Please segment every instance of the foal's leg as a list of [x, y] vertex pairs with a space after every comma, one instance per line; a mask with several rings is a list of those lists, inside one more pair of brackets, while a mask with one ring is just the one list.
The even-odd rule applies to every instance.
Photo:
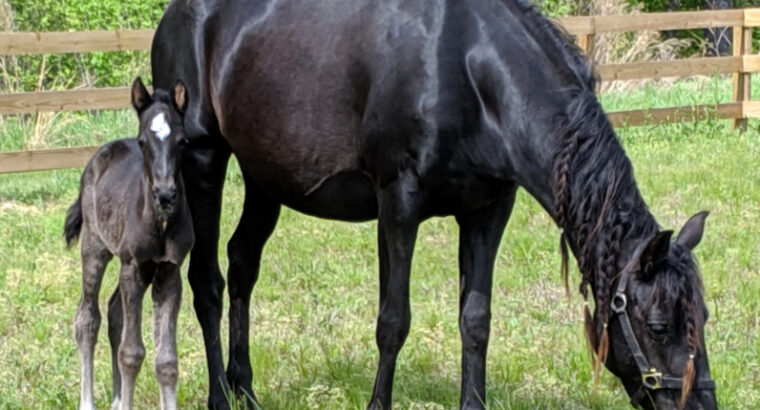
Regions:
[[143, 267], [139, 268], [131, 264], [123, 264], [119, 279], [119, 283], [122, 300], [124, 328], [118, 353], [119, 367], [122, 380], [120, 409], [125, 410], [132, 409], [135, 383], [145, 355], [145, 350], [141, 333], [141, 321], [143, 296], [148, 285], [148, 278], [144, 277], [141, 271]]
[[177, 408], [176, 387], [178, 375], [178, 365], [176, 343], [176, 323], [181, 300], [182, 284], [178, 265], [168, 263], [161, 265], [153, 281], [152, 293], [154, 308], [154, 341], [156, 345], [155, 372], [161, 391], [161, 409], [166, 410], [173, 410]]
[[109, 342], [111, 350], [112, 366], [112, 381], [113, 399], [111, 408], [115, 410], [119, 408], [121, 396], [121, 376], [118, 363], [118, 351], [122, 335], [123, 319], [123, 315], [121, 303], [121, 295], [118, 285], [110, 298], [108, 304], [107, 319], [108, 317], [108, 330]]
[[75, 318], [75, 333], [81, 360], [81, 378], [80, 409], [94, 409], [93, 380], [93, 355], [101, 319], [98, 303], [99, 293], [104, 271], [112, 256], [100, 240], [85, 227], [82, 237], [81, 253], [83, 273], [82, 280], [82, 295]]
[[195, 236], [195, 243], [191, 251], [188, 269], [188, 278], [194, 297], [194, 307], [203, 332], [209, 376], [209, 393], [208, 404], [209, 408], [222, 410], [229, 407], [225, 394], [228, 386], [223, 363], [220, 334], [220, 325], [222, 310], [222, 294], [224, 287], [224, 280], [220, 272], [217, 253], [223, 184], [230, 152], [226, 147], [208, 148], [198, 148], [190, 145], [183, 154], [182, 169], [187, 198], [192, 217]]
[[378, 243], [380, 270], [380, 306], [376, 331], [376, 341], [380, 352], [379, 363], [372, 396], [368, 409], [390, 409], [391, 405], [393, 379], [397, 357], [408, 333], [411, 319], [409, 300], [409, 278], [412, 256], [419, 223], [416, 200], [413, 196], [416, 189], [416, 181], [410, 176], [402, 175], [399, 180], [378, 193], [379, 216], [378, 221]]
[[246, 177], [245, 182], [246, 194], [242, 216], [236, 229], [228, 245], [229, 268], [228, 273], [228, 290], [230, 298], [229, 319], [229, 361], [226, 374], [230, 384], [239, 393], [246, 394], [255, 399], [252, 388], [252, 372], [249, 355], [249, 313], [250, 297], [259, 274], [260, 261], [263, 247], [275, 227], [280, 212], [280, 204], [272, 200]]
[[461, 409], [483, 409], [486, 398], [485, 381], [486, 359], [490, 328], [490, 302], [494, 261], [505, 226], [511, 212], [515, 197], [512, 190], [512, 194], [484, 208], [456, 216], [460, 229], [459, 263], [460, 269], [460, 330], [462, 342], [462, 378], [460, 403]]

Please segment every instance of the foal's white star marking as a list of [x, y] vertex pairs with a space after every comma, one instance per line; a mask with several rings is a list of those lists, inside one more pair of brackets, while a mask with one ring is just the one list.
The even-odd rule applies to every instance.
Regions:
[[163, 140], [170, 135], [171, 131], [170, 127], [166, 120], [164, 113], [158, 113], [151, 121], [150, 130], [154, 132], [157, 138]]

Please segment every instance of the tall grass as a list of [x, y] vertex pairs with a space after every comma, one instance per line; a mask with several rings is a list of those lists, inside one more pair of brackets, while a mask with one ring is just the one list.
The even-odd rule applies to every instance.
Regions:
[[[251, 357], [254, 367], [254, 386], [263, 408], [363, 408], [370, 395], [377, 358], [374, 336], [378, 297], [375, 223], [351, 224], [315, 219], [285, 209], [265, 252], [260, 279], [254, 291], [251, 312]], [[726, 120], [620, 130], [620, 138], [633, 162], [639, 187], [663, 227], [679, 229], [690, 215], [702, 209], [711, 210], [704, 239], [695, 252], [701, 263], [711, 317], [705, 331], [720, 408], [760, 408], [760, 206], [760, 137], [755, 120], [744, 135], [734, 132]], [[78, 398], [79, 368], [72, 323], [81, 290], [78, 252], [64, 250], [61, 232], [67, 206], [75, 199], [80, 169], [0, 176], [0, 357], [0, 408], [75, 408]], [[558, 233], [548, 215], [522, 190], [503, 239], [495, 270], [492, 327], [488, 364], [488, 402], [495, 409], [576, 408], [628, 408], [626, 396], [615, 378], [605, 372], [599, 391], [592, 389], [591, 366], [583, 336], [579, 296], [566, 303], [559, 273]], [[394, 395], [397, 408], [436, 409], [458, 406], [460, 348], [457, 321], [457, 227], [451, 217], [425, 221], [419, 232], [412, 274], [412, 329], [399, 359]], [[179, 401], [181, 408], [203, 408], [208, 387], [201, 333], [192, 308], [192, 293], [186, 283], [178, 326], [179, 358]], [[661, 104], [688, 105], [702, 99], [725, 97], [727, 79], [679, 82], [669, 89], [652, 87], [624, 94], [605, 94], [602, 99], [608, 109], [629, 109]], [[130, 134], [136, 125], [127, 112], [78, 118], [62, 127], [59, 144], [97, 143]], [[243, 195], [239, 170], [233, 165], [227, 176], [220, 251], [223, 272], [226, 268], [225, 241], [230, 237], [241, 210]], [[148, 354], [136, 388], [139, 408], [155, 408], [159, 402], [157, 384], [152, 374], [153, 346], [148, 324], [143, 331]], [[101, 329], [95, 362], [97, 407], [106, 407], [110, 399], [110, 363], [106, 333]], [[101, 294], [101, 309], [117, 281], [117, 262], [108, 268]], [[0, 140], [3, 150], [21, 145], [19, 132]], [[146, 322], [152, 310], [146, 298]], [[570, 276], [577, 285], [579, 275], [575, 271]]]

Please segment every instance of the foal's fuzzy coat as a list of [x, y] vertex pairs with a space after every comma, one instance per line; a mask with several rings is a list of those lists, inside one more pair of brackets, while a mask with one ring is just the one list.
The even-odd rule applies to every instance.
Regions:
[[145, 354], [141, 333], [142, 298], [148, 286], [153, 284], [154, 318], [154, 336], [157, 348], [155, 369], [161, 392], [162, 409], [176, 409], [177, 356], [176, 351], [176, 322], [181, 296], [180, 266], [194, 243], [194, 235], [180, 171], [180, 158], [184, 142], [183, 115], [186, 105], [185, 86], [177, 82], [171, 94], [160, 89], [150, 96], [139, 77], [132, 86], [132, 102], [139, 116], [140, 128], [138, 138], [113, 141], [102, 147], [88, 163], [81, 178], [80, 195], [68, 211], [64, 232], [69, 247], [81, 233], [81, 249], [83, 272], [83, 292], [75, 320], [75, 332], [82, 363], [80, 409], [94, 409], [93, 384], [93, 353], [101, 319], [98, 302], [101, 281], [107, 264], [115, 254], [121, 262], [119, 284], [109, 304], [109, 335], [111, 339], [114, 392], [113, 408], [131, 409], [135, 382]]

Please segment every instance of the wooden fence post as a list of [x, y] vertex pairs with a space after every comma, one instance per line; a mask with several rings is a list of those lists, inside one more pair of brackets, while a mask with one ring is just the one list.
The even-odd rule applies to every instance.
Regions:
[[595, 35], [593, 34], [582, 34], [577, 36], [577, 41], [578, 45], [585, 53], [592, 62], [594, 61], [594, 57]]
[[[743, 66], [742, 70], [734, 75], [733, 88], [733, 98], [735, 102], [741, 102], [743, 105], [741, 117], [734, 119], [733, 127], [742, 130], [746, 130], [747, 124], [747, 117], [745, 114], [744, 103], [751, 100], [751, 82], [750, 73], [745, 71]], [[734, 56], [743, 56], [752, 54], [752, 28], [743, 26], [733, 26], [733, 40], [732, 44]]]

